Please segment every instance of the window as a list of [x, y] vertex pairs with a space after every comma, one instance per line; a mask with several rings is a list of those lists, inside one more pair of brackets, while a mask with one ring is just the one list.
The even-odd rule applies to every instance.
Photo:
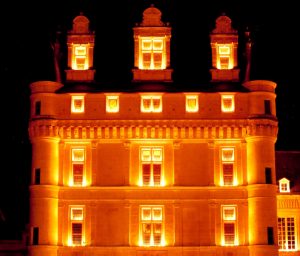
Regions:
[[72, 179], [71, 184], [75, 186], [83, 186], [84, 184], [84, 176], [85, 158], [85, 149], [81, 148], [73, 148], [72, 151]]
[[35, 185], [39, 185], [40, 183], [40, 168], [36, 168], [38, 169], [35, 169]]
[[186, 112], [197, 112], [199, 108], [198, 103], [198, 95], [186, 95]]
[[34, 227], [33, 230], [33, 239], [32, 244], [34, 245], [38, 245], [39, 243], [39, 228], [38, 227]]
[[234, 95], [221, 95], [221, 108], [222, 112], [234, 112], [235, 108], [234, 99]]
[[107, 95], [106, 98], [106, 112], [113, 113], [119, 112], [119, 96], [111, 96]]
[[289, 193], [290, 191], [290, 181], [288, 179], [284, 178], [283, 178], [279, 180], [279, 191], [282, 193]]
[[296, 231], [295, 222], [295, 218], [293, 217], [279, 217], [278, 220], [278, 240], [279, 250], [284, 251], [288, 251], [297, 250], [296, 245], [296, 236], [295, 229]]
[[265, 174], [266, 184], [272, 184], [272, 173], [271, 168], [266, 167], [265, 170]]
[[264, 100], [264, 106], [265, 114], [270, 115], [271, 113], [271, 101], [269, 100]]
[[71, 241], [70, 245], [80, 246], [83, 245], [83, 230], [84, 214], [83, 207], [77, 207], [75, 206], [70, 208], [71, 212], [70, 211], [71, 229]]
[[162, 100], [161, 96], [141, 96], [141, 112], [162, 112]]
[[233, 68], [232, 57], [232, 46], [228, 44], [221, 44], [217, 46], [217, 68], [220, 69], [231, 69]]
[[163, 207], [161, 206], [142, 206], [140, 209], [140, 245], [147, 246], [160, 246], [164, 245], [163, 232]]
[[273, 227], [267, 227], [267, 231], [268, 245], [274, 245], [274, 234]]
[[142, 147], [140, 151], [141, 167], [141, 184], [144, 186], [158, 186], [163, 185], [162, 178], [162, 169], [163, 151], [162, 147]]
[[221, 149], [221, 162], [222, 160], [221, 169], [221, 179], [220, 184], [226, 186], [230, 186], [235, 185], [234, 168], [235, 159], [234, 148], [227, 147]]
[[166, 67], [164, 42], [165, 42], [164, 38], [163, 38], [143, 37], [145, 38], [141, 38], [140, 43], [141, 52], [140, 53], [140, 57], [139, 68], [142, 69], [149, 69], [154, 70], [165, 69]]
[[37, 101], [36, 103], [35, 101], [35, 115], [40, 115], [41, 113], [41, 101]]
[[75, 95], [77, 96], [72, 96], [71, 111], [73, 113], [83, 113], [84, 111], [84, 96], [80, 95]]
[[88, 60], [87, 49], [87, 45], [85, 45], [75, 44], [73, 47], [73, 54], [72, 69], [75, 70], [87, 70], [88, 68]]
[[235, 245], [237, 244], [236, 237], [236, 206], [222, 206], [222, 211], [223, 233], [222, 231], [223, 236], [222, 240], [222, 244], [226, 246]]

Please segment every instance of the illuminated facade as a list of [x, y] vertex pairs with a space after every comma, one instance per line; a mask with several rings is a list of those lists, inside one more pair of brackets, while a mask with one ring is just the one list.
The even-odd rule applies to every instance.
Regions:
[[[184, 255], [235, 256], [239, 255], [271, 256], [278, 255], [278, 243], [277, 220], [282, 228], [294, 225], [300, 218], [292, 219], [285, 215], [277, 219], [277, 190], [275, 170], [275, 144], [277, 137], [277, 125], [275, 99], [276, 84], [270, 81], [261, 80], [238, 82], [239, 70], [237, 66], [237, 32], [231, 28], [231, 21], [225, 14], [217, 19], [215, 28], [211, 34], [212, 60], [212, 82], [204, 91], [201, 85], [195, 90], [181, 90], [173, 87], [170, 64], [170, 49], [171, 27], [161, 21], [161, 12], [152, 6], [144, 11], [143, 22], [134, 28], [134, 62], [132, 91], [120, 91], [91, 87], [94, 78], [93, 59], [94, 33], [89, 30], [89, 20], [81, 14], [74, 19], [73, 28], [68, 35], [68, 67], [65, 84], [49, 81], [39, 81], [31, 84], [31, 116], [29, 130], [32, 146], [32, 177], [30, 189], [30, 238], [29, 255], [65, 256], [70, 255], [128, 255], [149, 256]], [[280, 241], [286, 243], [282, 235]]]

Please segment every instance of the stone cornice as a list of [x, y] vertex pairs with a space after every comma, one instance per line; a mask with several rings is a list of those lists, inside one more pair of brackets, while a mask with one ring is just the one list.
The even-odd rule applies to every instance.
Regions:
[[62, 139], [244, 139], [253, 136], [266, 136], [276, 138], [278, 129], [277, 121], [262, 119], [257, 120], [253, 119], [233, 120], [50, 120], [40, 119], [31, 121], [29, 127], [29, 134], [31, 139], [39, 137], [54, 137]]
[[281, 195], [277, 196], [277, 208], [280, 209], [300, 209], [300, 195], [297, 196], [293, 195], [288, 195], [280, 196]]

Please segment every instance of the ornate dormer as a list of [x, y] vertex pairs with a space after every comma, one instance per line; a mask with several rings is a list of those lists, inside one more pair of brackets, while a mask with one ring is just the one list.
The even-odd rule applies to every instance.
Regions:
[[172, 68], [170, 70], [170, 49], [171, 27], [161, 21], [161, 11], [152, 5], [143, 12], [143, 21], [135, 27], [133, 28], [134, 34], [134, 59], [133, 80], [136, 81], [171, 81]]
[[216, 24], [215, 29], [211, 32], [210, 37], [212, 52], [212, 70], [211, 68], [212, 81], [235, 81], [239, 80], [239, 76], [238, 61], [238, 55], [237, 51], [238, 45], [238, 35], [237, 30], [234, 30], [231, 25], [231, 20], [228, 16], [222, 15], [216, 19]]
[[66, 71], [66, 79], [69, 81], [94, 81], [94, 76], [95, 70], [91, 68], [93, 68], [93, 61], [94, 45], [95, 37], [94, 32], [89, 31], [89, 20], [81, 14], [73, 19], [73, 26], [72, 30], [68, 32], [67, 40], [68, 50], [68, 68]]

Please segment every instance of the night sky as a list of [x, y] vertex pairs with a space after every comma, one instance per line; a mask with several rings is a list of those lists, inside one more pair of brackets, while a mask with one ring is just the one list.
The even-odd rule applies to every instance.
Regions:
[[[223, 13], [231, 17], [233, 27], [240, 31], [240, 64], [241, 70], [245, 61], [243, 53], [243, 33], [248, 26], [253, 42], [251, 80], [264, 79], [277, 82], [277, 115], [279, 122], [279, 131], [276, 150], [300, 150], [300, 142], [296, 120], [300, 106], [300, 101], [298, 97], [299, 86], [297, 78], [299, 73], [299, 48], [297, 39], [299, 30], [296, 11], [296, 1], [210, 1], [184, 0], [80, 0], [43, 0], [41, 1], [6, 1], [2, 4], [1, 25], [1, 41], [0, 68], [2, 96], [2, 130], [4, 145], [2, 149], [2, 163], [0, 183], [0, 238], [19, 238], [28, 220], [28, 188], [30, 177], [30, 143], [28, 137], [29, 83], [40, 80], [55, 80], [51, 43], [55, 38], [56, 30], [62, 31], [60, 40], [64, 43], [66, 32], [72, 28], [72, 20], [81, 12], [89, 18], [91, 28], [96, 34], [96, 41], [94, 61], [96, 72], [96, 80], [103, 83], [114, 82], [129, 84], [133, 65], [133, 37], [132, 28], [136, 22], [141, 22], [143, 11], [152, 3], [163, 12], [162, 20], [170, 23], [172, 28], [171, 49], [171, 65], [174, 70], [174, 81], [181, 83], [191, 83], [200, 86], [210, 80], [209, 70], [211, 62], [209, 35], [215, 24], [215, 19]], [[62, 61], [62, 70], [66, 68], [66, 63]], [[65, 51], [62, 55], [62, 60], [66, 59]]]

